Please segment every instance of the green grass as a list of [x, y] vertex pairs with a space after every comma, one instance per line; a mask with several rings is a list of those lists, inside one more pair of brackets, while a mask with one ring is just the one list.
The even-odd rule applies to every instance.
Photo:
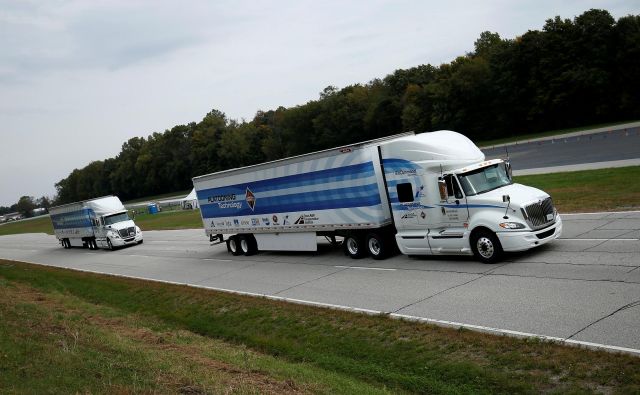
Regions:
[[190, 229], [201, 228], [203, 227], [200, 210], [180, 210], [176, 211], [165, 211], [155, 214], [137, 214], [135, 217], [135, 222], [143, 231], [148, 230]]
[[51, 220], [49, 216], [45, 216], [32, 219], [5, 223], [0, 225], [0, 236], [12, 234], [33, 233], [44, 233], [53, 234], [53, 229]]
[[539, 188], [551, 195], [557, 208], [561, 212], [623, 211], [627, 210], [640, 209], [640, 181], [640, 166], [606, 169], [523, 176], [514, 177], [515, 182]]
[[632, 122], [636, 122], [636, 120], [632, 120], [628, 121], [622, 121], [610, 123], [605, 123], [573, 128], [555, 130], [536, 133], [503, 138], [476, 142], [477, 145], [482, 148], [487, 148], [495, 145], [507, 143], [512, 143], [518, 141], [522, 141], [537, 138], [548, 137], [580, 131], [585, 131], [604, 127], [615, 126]]
[[126, 206], [132, 204], [141, 202], [154, 201], [162, 200], [168, 198], [177, 197], [175, 196], [183, 197], [187, 196], [191, 191], [191, 189], [182, 191], [178, 191], [162, 194], [141, 198], [130, 200], [122, 203]]
[[0, 392], [178, 392], [188, 388], [204, 392], [218, 392], [244, 377], [238, 392], [376, 393], [384, 391], [422, 393], [589, 393], [595, 391], [620, 394], [640, 391], [640, 357], [568, 347], [537, 340], [527, 340], [438, 327], [381, 316], [373, 316], [293, 304], [181, 286], [105, 276], [0, 260]]

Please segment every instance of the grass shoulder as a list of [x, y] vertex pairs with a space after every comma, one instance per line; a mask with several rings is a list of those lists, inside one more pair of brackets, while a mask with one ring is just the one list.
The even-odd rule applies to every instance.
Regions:
[[515, 182], [541, 189], [551, 195], [557, 208], [561, 213], [567, 212], [626, 211], [640, 209], [640, 183], [635, 180], [640, 179], [640, 166], [592, 170], [547, 174], [520, 176], [514, 178]]
[[640, 357], [568, 347], [544, 341], [533, 341], [445, 328], [389, 318], [293, 304], [182, 286], [126, 279], [0, 260], [0, 312], [4, 318], [0, 323], [3, 371], [10, 374], [0, 376], [0, 389], [16, 392], [47, 388], [51, 392], [112, 392], [178, 392], [185, 388], [200, 392], [219, 392], [228, 385], [237, 392], [354, 393], [409, 392], [450, 393], [582, 393], [596, 390], [611, 393], [632, 393], [640, 390]]

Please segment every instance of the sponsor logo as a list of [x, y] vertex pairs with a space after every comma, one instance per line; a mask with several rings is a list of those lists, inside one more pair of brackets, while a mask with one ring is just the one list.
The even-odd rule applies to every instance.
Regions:
[[224, 227], [225, 226], [225, 222], [223, 221], [218, 221], [220, 222], [216, 222], [216, 226], [220, 227]]
[[274, 225], [278, 225], [278, 219], [277, 215], [273, 215], [272, 218], [273, 223]]
[[424, 211], [422, 211], [420, 215], [422, 219], [425, 219], [426, 217], [426, 215]]
[[225, 223], [227, 227], [231, 227], [233, 224], [231, 221], [227, 220]]
[[319, 219], [316, 215], [312, 213], [313, 214], [303, 214], [293, 223], [297, 225], [308, 224], [313, 224], [320, 220]]
[[259, 219], [257, 218], [252, 218], [251, 220], [252, 226], [258, 226], [259, 224]]
[[421, 185], [418, 189], [416, 193], [415, 198], [420, 198], [425, 196], [423, 191], [424, 189], [424, 185]]
[[270, 225], [270, 221], [268, 217], [263, 217], [262, 220], [263, 224], [267, 226], [269, 226]]
[[289, 216], [290, 215], [286, 215], [283, 221], [283, 225], [290, 225]]
[[417, 170], [415, 169], [399, 169], [401, 170], [397, 170], [393, 173], [396, 175], [409, 175], [413, 176], [417, 175]]
[[415, 213], [411, 212], [407, 213], [406, 213], [400, 218], [405, 219], [411, 219], [416, 218], [417, 215]]
[[214, 221], [212, 220], [210, 224], [211, 227], [215, 228], [216, 227]]
[[256, 203], [256, 199], [255, 196], [248, 187], [246, 188], [245, 199], [248, 205], [251, 209], [253, 212]]
[[236, 201], [236, 194], [227, 194], [225, 195], [217, 195], [208, 197], [207, 199], [209, 203], [217, 203], [219, 208], [223, 209], [230, 208], [235, 208], [240, 209], [242, 206], [242, 202]]
[[234, 219], [233, 222], [235, 226], [239, 226], [239, 221], [238, 219]]
[[347, 147], [348, 148], [343, 148], [339, 150], [342, 153], [347, 153], [352, 152], [352, 149]]
[[250, 222], [247, 218], [247, 220], [241, 220], [240, 223], [242, 226], [247, 226], [251, 223]]

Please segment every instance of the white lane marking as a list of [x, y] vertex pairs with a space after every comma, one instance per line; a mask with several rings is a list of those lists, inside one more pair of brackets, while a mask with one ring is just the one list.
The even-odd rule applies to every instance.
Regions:
[[635, 242], [640, 241], [640, 239], [635, 238], [631, 238], [617, 239], [616, 238], [610, 239], [604, 238], [600, 239], [592, 238], [591, 239], [587, 238], [558, 238], [557, 240], [578, 241], [637, 241]]
[[[639, 209], [634, 211], [622, 211], [602, 212], [594, 212], [574, 213], [559, 213], [562, 217], [566, 216], [579, 215], [590, 215], [611, 214], [619, 214], [636, 213], [640, 213]], [[620, 218], [623, 219], [625, 218]]]
[[355, 269], [358, 270], [368, 270], [387, 271], [395, 271], [398, 269], [390, 268], [386, 268], [370, 267], [350, 266], [335, 265], [335, 268]]
[[405, 319], [428, 323], [440, 326], [458, 328], [464, 328], [476, 331], [505, 335], [513, 337], [542, 339], [571, 346], [583, 347], [614, 352], [621, 352], [640, 356], [640, 349], [636, 349], [618, 346], [563, 338], [557, 337], [490, 327], [428, 318], [381, 311], [320, 302], [316, 302], [252, 292], [243, 291], [193, 284], [183, 283], [157, 279], [89, 270], [57, 266], [27, 261], [18, 261], [42, 266], [62, 268], [75, 271], [108, 275], [118, 277], [157, 282], [162, 283], [187, 286], [195, 288], [224, 292], [240, 295], [261, 297], [273, 300], [320, 307], [331, 308], [339, 310], [375, 315], [387, 315], [392, 318], [397, 319]]

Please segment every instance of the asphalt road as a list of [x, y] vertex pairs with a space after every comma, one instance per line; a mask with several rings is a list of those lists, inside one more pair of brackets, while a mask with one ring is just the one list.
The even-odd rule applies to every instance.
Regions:
[[262, 253], [249, 257], [232, 257], [222, 245], [210, 246], [202, 230], [145, 232], [145, 244], [114, 251], [92, 251], [77, 248], [66, 250], [60, 247], [53, 236], [42, 234], [0, 236], [0, 257], [76, 269], [229, 290], [316, 304], [337, 306], [418, 318], [496, 332], [535, 334], [575, 342], [587, 342], [627, 348], [640, 352], [640, 212], [565, 215], [563, 238], [531, 251], [508, 256], [506, 262], [494, 265], [485, 265], [466, 258], [413, 258], [402, 255], [383, 261], [349, 259], [325, 242], [318, 253]]
[[[554, 167], [599, 162], [606, 162], [640, 158], [640, 127], [631, 127], [611, 131], [550, 139], [542, 141], [534, 141], [510, 145], [506, 146], [514, 170]], [[482, 149], [487, 159], [506, 158], [505, 146], [491, 148]]]

